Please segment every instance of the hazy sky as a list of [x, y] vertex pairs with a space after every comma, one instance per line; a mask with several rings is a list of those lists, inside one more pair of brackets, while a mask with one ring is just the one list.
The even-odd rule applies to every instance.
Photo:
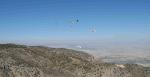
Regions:
[[[15, 41], [37, 41], [42, 40], [46, 41], [51, 40], [90, 40], [97, 39], [95, 40], [104, 39], [126, 40], [145, 39], [150, 39], [150, 0], [0, 0], [0, 41], [5, 42], [10, 41], [8, 42]], [[78, 18], [79, 22], [74, 24], [71, 23], [71, 21], [77, 20]], [[95, 27], [96, 31], [97, 32], [91, 32], [91, 28]]]

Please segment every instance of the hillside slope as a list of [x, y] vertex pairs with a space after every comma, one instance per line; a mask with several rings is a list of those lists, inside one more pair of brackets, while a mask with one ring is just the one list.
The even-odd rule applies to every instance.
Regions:
[[104, 63], [95, 62], [94, 59], [94, 57], [86, 53], [69, 49], [59, 48], [51, 48], [39, 46], [29, 46], [10, 44], [0, 44], [0, 77], [146, 77], [146, 74], [143, 67], [141, 66], [136, 65], [132, 64], [120, 65]]

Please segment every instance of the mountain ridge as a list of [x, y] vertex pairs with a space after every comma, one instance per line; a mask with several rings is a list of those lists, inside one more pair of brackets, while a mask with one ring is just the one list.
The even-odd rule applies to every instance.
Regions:
[[8, 44], [0, 44], [0, 77], [147, 77], [143, 67], [136, 64], [132, 64], [116, 65], [117, 64], [99, 62], [95, 61], [93, 56], [87, 53], [80, 51], [76, 51], [71, 49], [59, 48], [52, 48], [40, 46], [28, 46], [24, 45]]

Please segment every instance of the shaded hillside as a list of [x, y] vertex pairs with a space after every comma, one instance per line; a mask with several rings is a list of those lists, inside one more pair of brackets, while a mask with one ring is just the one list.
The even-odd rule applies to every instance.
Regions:
[[141, 66], [130, 64], [122, 65], [123, 67], [118, 66], [120, 65], [104, 63], [95, 62], [93, 56], [90, 55], [86, 53], [69, 49], [59, 48], [51, 48], [39, 46], [26, 46], [22, 45], [6, 44], [0, 44], [0, 77], [146, 77], [146, 74], [143, 67]]

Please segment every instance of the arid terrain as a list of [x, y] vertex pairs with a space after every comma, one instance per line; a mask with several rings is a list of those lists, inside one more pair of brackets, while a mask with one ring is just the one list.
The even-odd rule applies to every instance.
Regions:
[[23, 45], [7, 44], [0, 44], [0, 77], [150, 77], [150, 68], [135, 64], [120, 64], [106, 63], [101, 60], [98, 60], [96, 59], [91, 55], [87, 53], [81, 51], [77, 51], [69, 49], [61, 48], [52, 48], [40, 46], [27, 46]]

